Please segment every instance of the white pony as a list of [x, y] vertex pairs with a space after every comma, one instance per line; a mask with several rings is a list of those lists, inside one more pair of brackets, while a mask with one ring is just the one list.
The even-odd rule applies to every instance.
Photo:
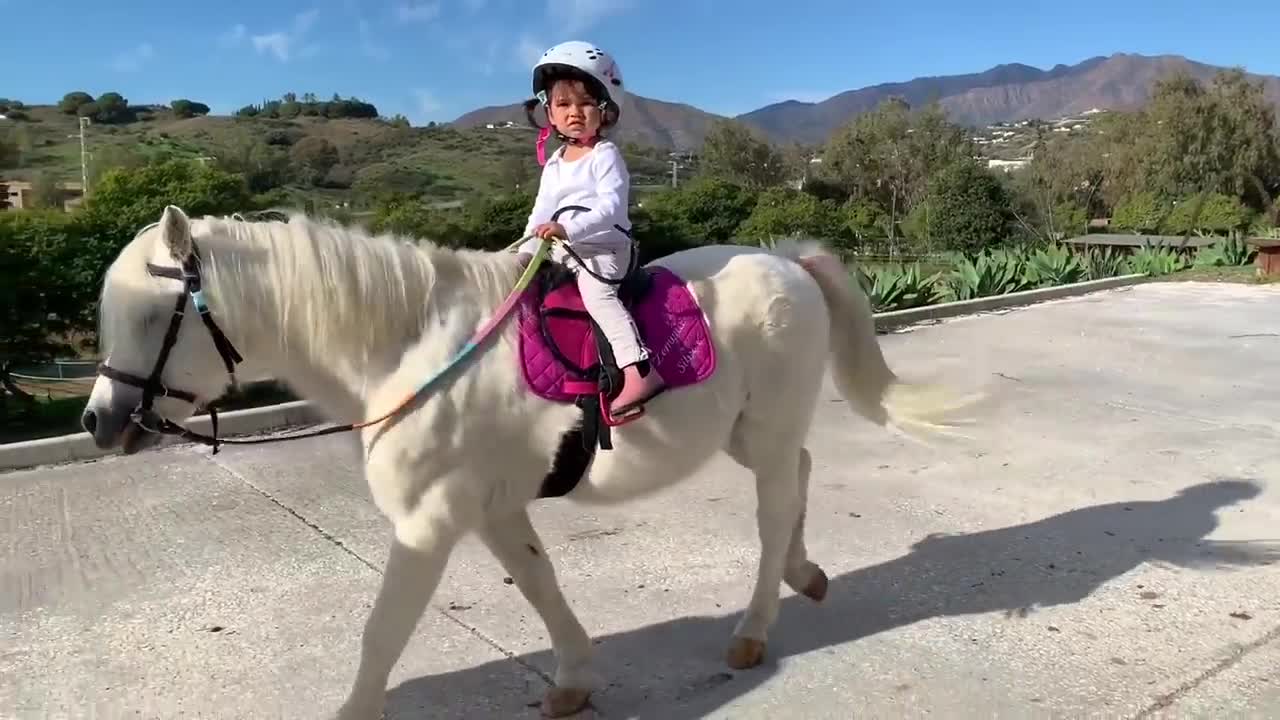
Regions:
[[[279, 378], [337, 422], [380, 416], [447, 363], [454, 352], [494, 313], [523, 271], [515, 254], [416, 245], [298, 216], [277, 223], [189, 217], [172, 205], [123, 249], [104, 277], [99, 321], [106, 367], [87, 403], [83, 423], [101, 448], [121, 446], [127, 454], [154, 445], [160, 436], [139, 427], [140, 384], [159, 367], [152, 415], [178, 423], [228, 389], [228, 346], [243, 354], [240, 376]], [[612, 430], [614, 449], [600, 452], [569, 498], [580, 503], [618, 503], [651, 494], [691, 476], [720, 450], [755, 473], [761, 548], [754, 590], [728, 647], [727, 660], [737, 670], [758, 665], [779, 609], [781, 582], [818, 602], [827, 592], [827, 576], [807, 556], [803, 535], [810, 457], [804, 445], [829, 357], [838, 390], [856, 412], [877, 423], [903, 429], [946, 430], [946, 416], [972, 401], [902, 381], [889, 369], [879, 348], [869, 304], [840, 263], [815, 244], [786, 243], [771, 249], [741, 246], [700, 247], [656, 260], [688, 281], [711, 326], [719, 363], [713, 376], [698, 385], [674, 389], [649, 403], [646, 417]], [[527, 511], [564, 432], [581, 417], [579, 408], [537, 398], [521, 383], [513, 319], [437, 391], [390, 420], [362, 430], [366, 477], [373, 500], [394, 526], [394, 540], [376, 602], [366, 624], [355, 682], [337, 717], [379, 718], [389, 675], [437, 586], [452, 549], [465, 533], [477, 532], [545, 623], [559, 665], [542, 711], [556, 717], [583, 709], [597, 681], [591, 665], [592, 642], [566, 601]], [[207, 302], [207, 328], [190, 308]]]

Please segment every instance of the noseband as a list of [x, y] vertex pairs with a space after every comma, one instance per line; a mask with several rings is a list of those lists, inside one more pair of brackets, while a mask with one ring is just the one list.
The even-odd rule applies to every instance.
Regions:
[[211, 445], [215, 454], [219, 448], [217, 415], [215, 408], [209, 407], [213, 435], [205, 436], [191, 431], [159, 415], [153, 408], [155, 397], [171, 397], [196, 405], [198, 396], [191, 392], [167, 387], [161, 379], [167, 360], [178, 338], [188, 299], [207, 328], [234, 386], [236, 385], [235, 366], [244, 359], [213, 319], [203, 296], [198, 249], [193, 240], [191, 251], [183, 261], [181, 268], [158, 266], [147, 262], [147, 270], [150, 275], [183, 281], [183, 289], [178, 295], [174, 308], [157, 360], [149, 377], [144, 378], [110, 367], [104, 362], [99, 365], [98, 374], [143, 390], [142, 400], [131, 414], [131, 420], [145, 431], [159, 434], [176, 435]]

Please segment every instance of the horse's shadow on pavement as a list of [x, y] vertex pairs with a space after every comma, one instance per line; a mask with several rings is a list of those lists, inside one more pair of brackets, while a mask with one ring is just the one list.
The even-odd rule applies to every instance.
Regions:
[[[1023, 616], [1036, 608], [1077, 603], [1108, 582], [1148, 561], [1189, 568], [1258, 566], [1280, 560], [1278, 548], [1204, 539], [1218, 526], [1216, 512], [1258, 495], [1262, 488], [1252, 481], [1230, 479], [1193, 485], [1164, 500], [1113, 503], [1080, 508], [1021, 525], [967, 534], [926, 536], [901, 557], [832, 578], [826, 602], [820, 607], [797, 595], [785, 598], [761, 668], [731, 673], [722, 658], [740, 612], [725, 615], [686, 617], [597, 638], [596, 666], [609, 685], [594, 694], [593, 703], [607, 717], [683, 720], [702, 718], [772, 678], [784, 658], [839, 645], [932, 618], [997, 612]], [[490, 704], [494, 698], [482, 696], [495, 678], [518, 670], [504, 660], [453, 672], [410, 680], [390, 690], [386, 718], [437, 717], [427, 708], [466, 704], [458, 693], [478, 693], [475, 708]], [[545, 688], [534, 685], [519, 707], [504, 708], [501, 717], [537, 717], [536, 704]], [[519, 656], [519, 662], [549, 671], [555, 664], [549, 650]]]

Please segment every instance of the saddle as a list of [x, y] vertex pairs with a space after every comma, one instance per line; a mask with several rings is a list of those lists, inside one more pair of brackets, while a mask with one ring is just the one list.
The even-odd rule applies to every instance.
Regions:
[[[609, 405], [622, 389], [623, 377], [610, 344], [581, 301], [574, 271], [563, 263], [547, 260], [541, 265], [518, 307], [519, 353], [522, 374], [530, 391], [546, 400], [575, 405], [582, 410], [582, 419], [564, 436], [551, 473], [544, 480], [542, 497], [564, 495], [578, 482], [597, 450], [612, 450], [611, 429], [635, 420], [638, 415], [616, 420], [609, 414]], [[667, 268], [639, 266], [634, 260], [618, 286], [618, 297], [632, 315], [643, 342], [650, 350], [650, 362], [663, 376], [668, 390], [701, 382], [715, 371], [715, 352], [708, 321], [683, 279]]]
[[[586, 309], [581, 298], [573, 271], [564, 264], [547, 260], [538, 271], [532, 284], [538, 294], [537, 329], [542, 342], [541, 347], [564, 372], [558, 383], [560, 388], [537, 386], [548, 399], [569, 400], [582, 409], [585, 438], [595, 442], [602, 450], [612, 449], [610, 430], [631, 420], [614, 422], [608, 412], [608, 405], [622, 390], [623, 377], [610, 344], [602, 330]], [[618, 287], [618, 298], [634, 317], [638, 305], [654, 287], [654, 271], [633, 262]]]

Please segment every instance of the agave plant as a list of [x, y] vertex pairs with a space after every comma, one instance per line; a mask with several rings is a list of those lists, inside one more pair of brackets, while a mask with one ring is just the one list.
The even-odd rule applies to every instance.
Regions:
[[1127, 260], [1122, 251], [1112, 247], [1104, 248], [1090, 248], [1084, 254], [1082, 260], [1084, 268], [1084, 280], [1095, 280], [1118, 276], [1128, 272], [1128, 265]]
[[999, 249], [992, 251], [984, 251], [973, 257], [959, 256], [953, 260], [953, 268], [946, 278], [944, 292], [949, 300], [964, 300], [1009, 293], [1025, 289], [1028, 285], [1025, 275], [1026, 257], [1018, 251]]
[[1241, 239], [1236, 237], [1228, 237], [1211, 245], [1199, 249], [1195, 254], [1194, 265], [1202, 267], [1213, 266], [1244, 266], [1252, 263], [1257, 251], [1256, 248], [1251, 247]]
[[1170, 247], [1162, 245], [1145, 244], [1133, 253], [1129, 259], [1129, 267], [1131, 272], [1157, 276], [1169, 274], [1189, 268], [1192, 263], [1185, 255]]
[[905, 267], [899, 264], [871, 267], [869, 272], [858, 266], [855, 270], [859, 283], [867, 294], [875, 312], [900, 310], [933, 304], [940, 299], [940, 273], [925, 275], [917, 263]]
[[1055, 244], [1047, 247], [1038, 249], [1027, 259], [1024, 272], [1026, 283], [1032, 287], [1039, 287], [1063, 285], [1081, 281], [1085, 277], [1086, 269], [1080, 257], [1062, 245]]

